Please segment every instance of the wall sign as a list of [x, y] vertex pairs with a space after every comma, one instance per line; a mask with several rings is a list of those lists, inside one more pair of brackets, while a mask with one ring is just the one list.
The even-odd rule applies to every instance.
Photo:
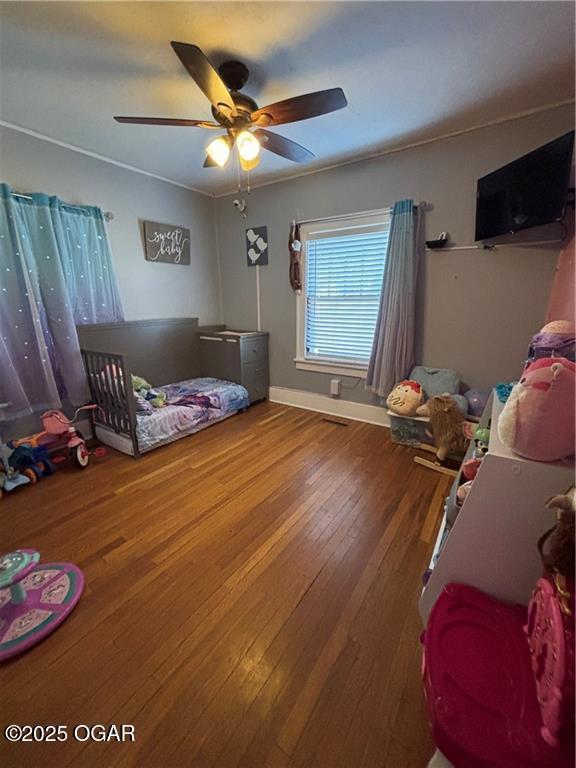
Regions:
[[190, 231], [186, 228], [149, 221], [144, 221], [144, 233], [145, 259], [149, 261], [190, 265]]
[[255, 227], [246, 230], [246, 242], [247, 260], [248, 266], [259, 266], [268, 264], [268, 249], [267, 226]]

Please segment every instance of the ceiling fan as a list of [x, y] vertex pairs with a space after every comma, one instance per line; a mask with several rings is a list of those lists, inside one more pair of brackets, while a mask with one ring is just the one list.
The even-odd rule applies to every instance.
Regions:
[[314, 158], [314, 154], [299, 144], [268, 130], [268, 127], [307, 119], [335, 111], [348, 105], [342, 88], [334, 88], [294, 97], [260, 108], [252, 98], [240, 92], [249, 78], [249, 70], [243, 63], [236, 61], [226, 61], [216, 71], [201, 49], [194, 45], [172, 41], [171, 46], [190, 75], [211, 103], [211, 109], [215, 122], [204, 120], [115, 116], [115, 120], [121, 123], [224, 129], [226, 133], [217, 137], [208, 145], [204, 167], [225, 166], [232, 149], [236, 146], [241, 166], [246, 171], [259, 165], [259, 153], [262, 148], [295, 162], [304, 163]]

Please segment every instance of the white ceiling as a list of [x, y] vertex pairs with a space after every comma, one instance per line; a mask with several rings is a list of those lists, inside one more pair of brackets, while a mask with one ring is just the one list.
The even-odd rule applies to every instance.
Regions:
[[170, 48], [171, 39], [198, 44], [217, 65], [228, 58], [239, 58], [252, 69], [245, 91], [261, 105], [314, 90], [342, 86], [350, 104], [345, 110], [304, 122], [279, 127], [276, 131], [308, 147], [318, 158], [308, 166], [297, 166], [266, 151], [251, 180], [256, 184], [483, 124], [574, 97], [574, 4], [570, 2], [132, 2], [1, 2], [0, 7], [0, 119], [215, 195], [236, 188], [236, 169], [202, 169], [205, 146], [214, 133], [198, 129], [119, 125], [112, 120], [113, 114], [210, 118], [209, 104]]

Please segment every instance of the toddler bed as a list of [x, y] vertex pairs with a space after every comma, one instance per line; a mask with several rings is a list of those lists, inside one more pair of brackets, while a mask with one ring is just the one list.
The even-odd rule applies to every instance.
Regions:
[[[156, 397], [150, 400], [134, 392], [132, 375], [125, 355], [87, 350], [82, 350], [83, 357], [93, 401], [101, 408], [94, 415], [96, 437], [102, 442], [124, 453], [135, 456], [199, 431], [205, 427], [227, 418], [248, 407], [249, 403], [248, 391], [241, 385], [210, 377], [194, 378], [154, 388], [153, 393]], [[155, 407], [152, 403], [163, 403], [162, 407]]]

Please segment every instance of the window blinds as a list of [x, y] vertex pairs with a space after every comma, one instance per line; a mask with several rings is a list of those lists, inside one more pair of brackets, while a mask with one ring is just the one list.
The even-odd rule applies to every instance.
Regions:
[[389, 212], [383, 212], [375, 216], [323, 229], [319, 226], [309, 232], [306, 241], [306, 281], [305, 357], [309, 359], [337, 361], [343, 363], [366, 365], [370, 356], [378, 311], [389, 232]]

